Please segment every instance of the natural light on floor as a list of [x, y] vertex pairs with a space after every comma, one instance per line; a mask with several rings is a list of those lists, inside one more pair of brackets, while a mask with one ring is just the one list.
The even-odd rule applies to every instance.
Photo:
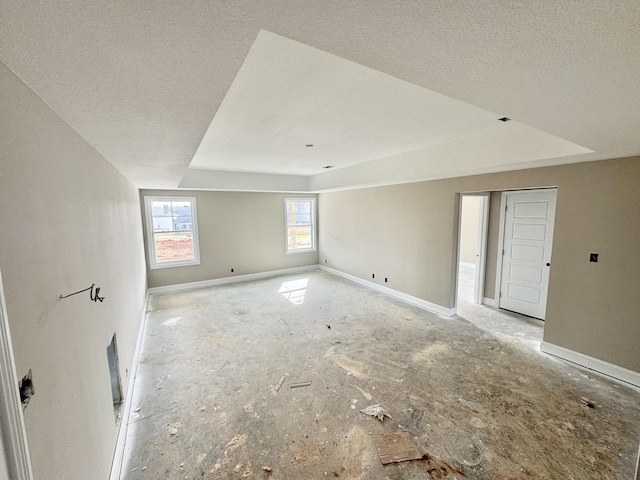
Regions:
[[302, 304], [304, 300], [305, 295], [308, 282], [308, 278], [307, 278], [284, 282], [280, 288], [278, 292], [292, 303], [296, 305]]
[[163, 322], [163, 325], [170, 327], [170, 328], [173, 327], [177, 326], [182, 317], [172, 317]]

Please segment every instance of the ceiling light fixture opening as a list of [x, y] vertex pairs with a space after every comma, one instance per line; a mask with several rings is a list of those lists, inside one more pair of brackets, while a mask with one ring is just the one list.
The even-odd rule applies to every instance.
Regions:
[[510, 118], [506, 117], [501, 117], [503, 118], [499, 118], [498, 120], [503, 122], [507, 122], [511, 120]]

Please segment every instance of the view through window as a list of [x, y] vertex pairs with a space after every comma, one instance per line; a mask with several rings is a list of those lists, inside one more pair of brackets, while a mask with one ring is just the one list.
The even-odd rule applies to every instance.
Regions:
[[285, 202], [287, 237], [287, 253], [291, 253], [309, 251], [315, 250], [315, 199], [286, 199]]
[[165, 197], [145, 197], [147, 216], [149, 243], [149, 249], [151, 260], [151, 268], [158, 268], [172, 266], [179, 266], [199, 264], [199, 257], [196, 218], [196, 205], [194, 197], [179, 198]]

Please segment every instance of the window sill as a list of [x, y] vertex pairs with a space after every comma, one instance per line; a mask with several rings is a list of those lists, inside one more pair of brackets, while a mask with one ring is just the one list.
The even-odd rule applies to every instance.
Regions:
[[317, 251], [316, 247], [311, 249], [288, 250], [286, 253], [287, 255], [291, 254], [306, 253], [312, 253]]
[[201, 261], [197, 260], [196, 261], [180, 262], [174, 262], [158, 264], [154, 264], [150, 265], [150, 270], [163, 269], [167, 268], [182, 267], [199, 265]]

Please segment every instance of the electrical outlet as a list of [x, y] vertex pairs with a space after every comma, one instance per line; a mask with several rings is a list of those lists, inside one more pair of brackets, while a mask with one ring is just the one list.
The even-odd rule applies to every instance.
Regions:
[[388, 282], [388, 278], [386, 276], [384, 280], [385, 282], [386, 284]]
[[234, 268], [231, 268], [231, 273], [235, 272], [234, 271]]
[[590, 262], [598, 263], [598, 255], [600, 254], [594, 253], [590, 253]]
[[372, 278], [375, 278], [375, 274], [372, 274]]
[[324, 263], [327, 264], [327, 260], [326, 258]]

